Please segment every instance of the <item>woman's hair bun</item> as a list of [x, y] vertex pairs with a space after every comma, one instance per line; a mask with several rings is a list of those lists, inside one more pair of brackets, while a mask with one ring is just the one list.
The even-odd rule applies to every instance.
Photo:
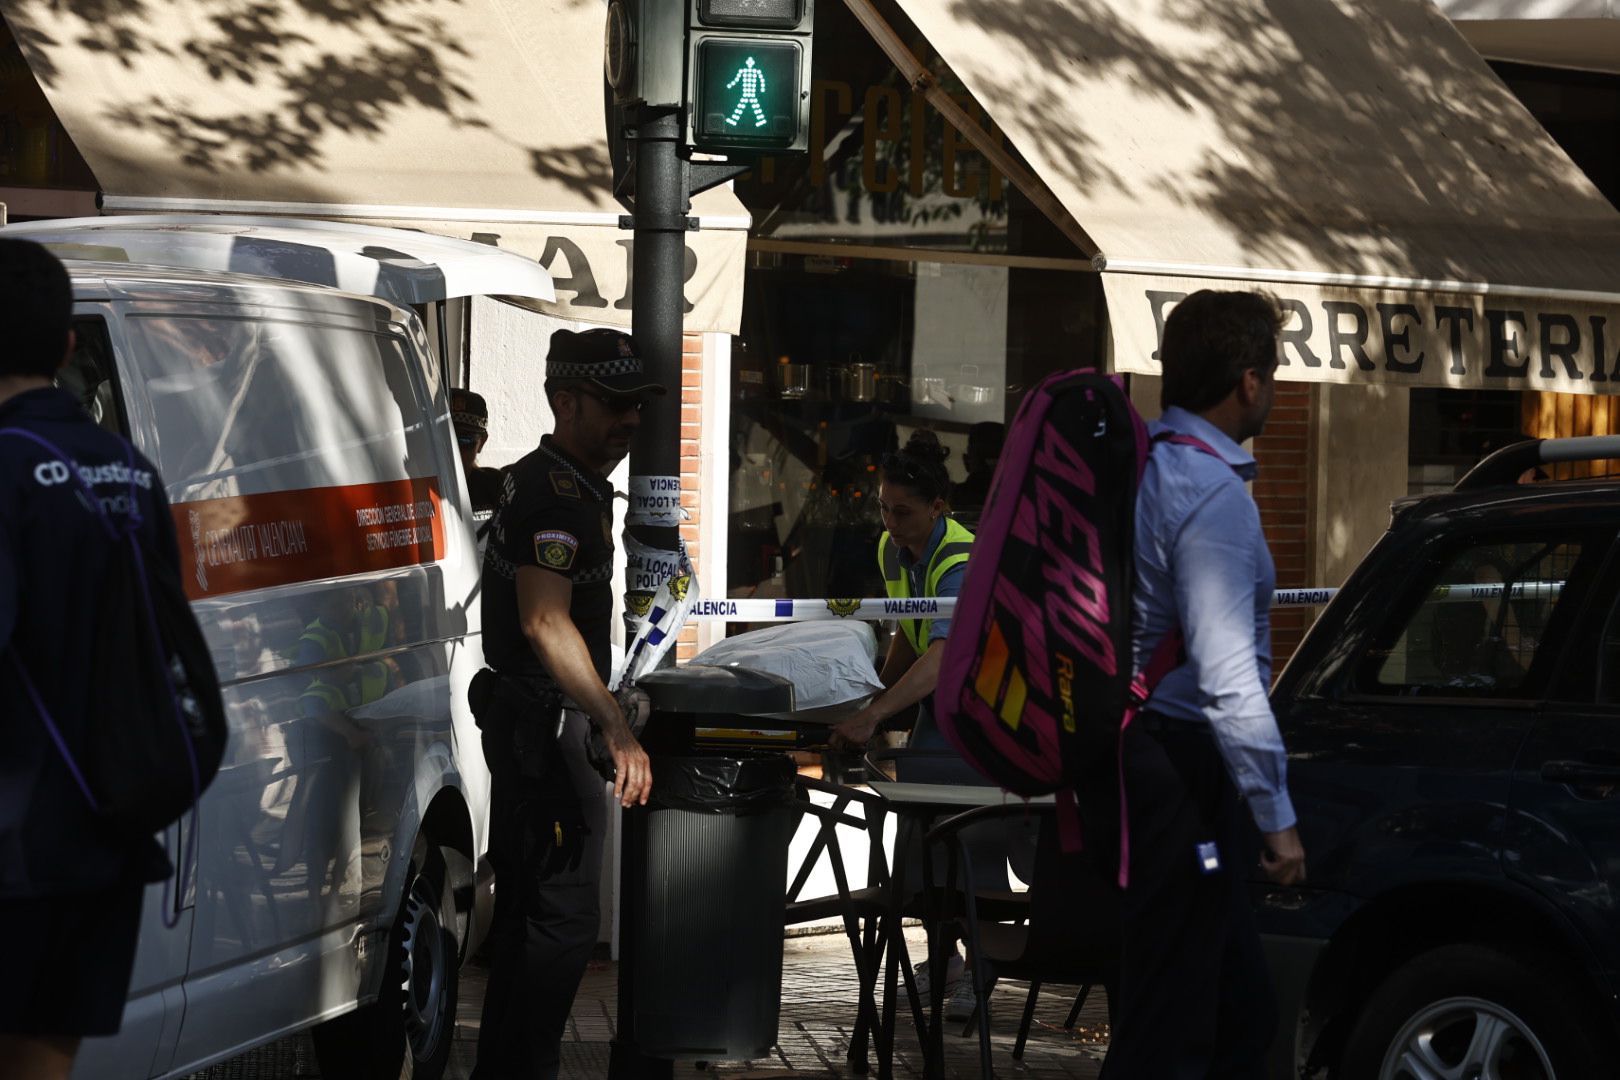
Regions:
[[939, 465], [943, 465], [950, 453], [949, 448], [942, 445], [934, 432], [926, 429], [917, 429], [910, 436], [901, 453], [922, 462]]

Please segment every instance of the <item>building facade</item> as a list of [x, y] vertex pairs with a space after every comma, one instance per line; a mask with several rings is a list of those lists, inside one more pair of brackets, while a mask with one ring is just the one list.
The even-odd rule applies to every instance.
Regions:
[[[1157, 412], [1153, 332], [1174, 295], [1198, 287], [1267, 287], [1291, 306], [1291, 340], [1255, 491], [1284, 585], [1335, 586], [1382, 531], [1391, 499], [1447, 486], [1485, 451], [1521, 436], [1612, 432], [1620, 422], [1608, 396], [1620, 328], [1593, 330], [1615, 285], [1610, 247], [1620, 180], [1620, 37], [1604, 11], [1495, 4], [1299, 1], [1211, 6], [1200, 19], [1171, 19], [1154, 3], [951, 5], [939, 0], [825, 0], [818, 7], [810, 154], [763, 160], [733, 188], [698, 201], [702, 230], [689, 237], [689, 322], [681, 385], [684, 528], [706, 596], [878, 596], [876, 472], [881, 455], [926, 426], [950, 448], [959, 512], [971, 520], [981, 460], [1029, 387], [1049, 372], [1089, 364], [1123, 373], [1145, 414]], [[559, 303], [541, 315], [484, 302], [424, 313], [456, 376], [492, 401], [491, 464], [516, 459], [550, 423], [538, 390], [543, 342], [557, 326], [629, 324], [629, 236], [619, 230], [600, 119], [599, 14], [589, 5], [444, 4], [380, 6], [317, 35], [294, 9], [267, 8], [261, 34], [224, 0], [190, 0], [159, 21], [9, 0], [0, 52], [0, 197], [14, 218], [193, 208], [333, 216], [449, 232], [526, 252], [554, 273]], [[1278, 655], [1286, 656], [1312, 612], [1277, 613]], [[685, 653], [727, 629], [708, 623], [687, 633]]]

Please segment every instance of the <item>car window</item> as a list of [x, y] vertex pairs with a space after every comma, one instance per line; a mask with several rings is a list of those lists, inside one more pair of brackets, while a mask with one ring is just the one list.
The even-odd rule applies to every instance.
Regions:
[[361, 330], [294, 322], [221, 317], [143, 316], [128, 320], [135, 354], [156, 419], [157, 463], [175, 502], [390, 481], [433, 474], [435, 470], [430, 429], [410, 376], [407, 354], [398, 338]]
[[80, 316], [73, 318], [72, 328], [75, 336], [75, 346], [67, 363], [56, 373], [56, 385], [74, 396], [94, 422], [109, 432], [127, 434], [123, 403], [119, 393], [116, 370], [105, 320], [98, 316]]
[[1544, 537], [1519, 536], [1476, 540], [1435, 552], [1423, 562], [1425, 571], [1411, 586], [1406, 604], [1398, 605], [1373, 637], [1354, 675], [1354, 690], [1372, 694], [1518, 698], [1538, 694], [1557, 651], [1551, 638], [1580, 600], [1572, 581], [1589, 542], [1564, 534]]
[[1609, 606], [1600, 637], [1600, 649], [1597, 667], [1596, 701], [1606, 704], [1620, 704], [1620, 595]]

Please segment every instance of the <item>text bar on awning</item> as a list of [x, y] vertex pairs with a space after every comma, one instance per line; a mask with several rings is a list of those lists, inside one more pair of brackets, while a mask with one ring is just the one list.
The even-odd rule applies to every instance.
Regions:
[[1159, 352], [1166, 316], [1182, 298], [1199, 289], [1265, 290], [1275, 296], [1284, 311], [1278, 379], [1293, 381], [1597, 393], [1620, 393], [1620, 294], [1583, 290], [1542, 290], [1520, 287], [1465, 286], [1459, 282], [1260, 271], [1248, 279], [1224, 279], [1208, 274], [1158, 274], [1119, 269], [1119, 264], [1099, 259], [1113, 328], [1116, 371], [1159, 375]]

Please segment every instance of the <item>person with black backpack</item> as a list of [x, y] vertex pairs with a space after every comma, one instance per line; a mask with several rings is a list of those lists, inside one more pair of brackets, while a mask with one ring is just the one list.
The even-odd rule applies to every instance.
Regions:
[[53, 1080], [69, 1076], [81, 1037], [114, 1034], [120, 1026], [136, 945], [144, 885], [167, 877], [170, 861], [152, 835], [194, 803], [223, 750], [223, 718], [215, 676], [179, 584], [179, 559], [171, 513], [156, 468], [121, 438], [97, 426], [72, 395], [52, 384], [73, 351], [71, 282], [61, 262], [36, 243], [0, 239], [0, 312], [9, 340], [0, 354], [0, 922], [11, 929], [0, 966], [0, 1079]]

